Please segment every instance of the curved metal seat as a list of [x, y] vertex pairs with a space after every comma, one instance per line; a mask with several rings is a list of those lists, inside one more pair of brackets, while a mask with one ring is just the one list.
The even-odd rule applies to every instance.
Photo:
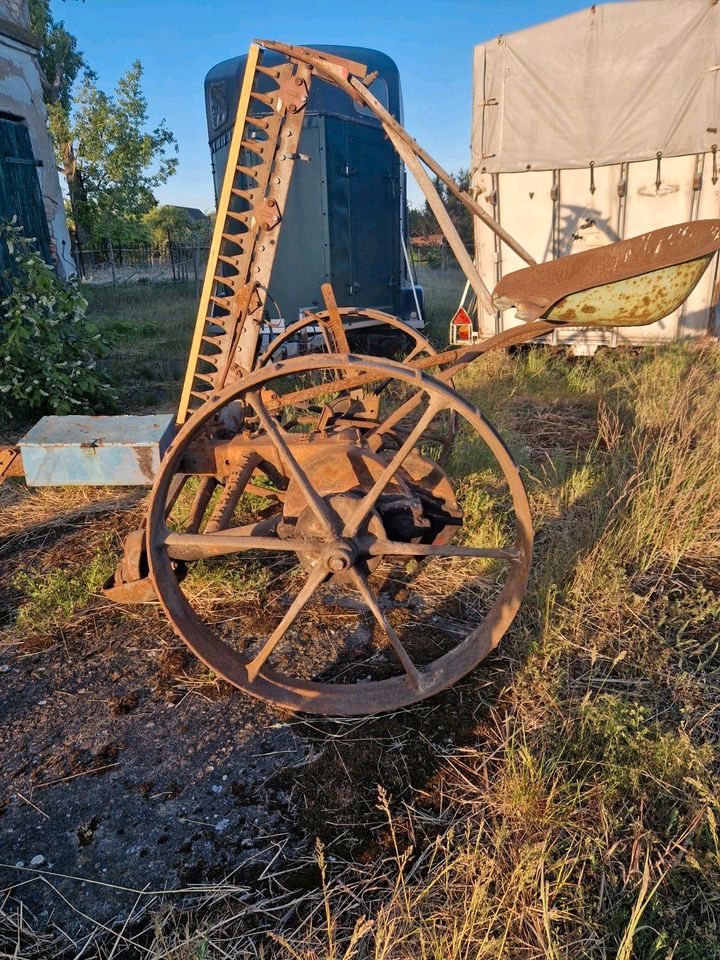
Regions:
[[649, 324], [661, 319], [676, 310], [695, 287], [720, 245], [720, 219], [680, 223], [629, 239], [540, 264], [508, 274], [497, 285], [492, 296], [494, 306], [499, 310], [515, 307], [519, 320], [534, 320], [541, 317], [562, 324], [596, 326], [601, 325], [624, 326]]

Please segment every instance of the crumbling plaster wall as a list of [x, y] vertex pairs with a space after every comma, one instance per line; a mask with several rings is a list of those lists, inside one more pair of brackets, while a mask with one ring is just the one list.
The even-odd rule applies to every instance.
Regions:
[[[37, 168], [51, 237], [57, 252], [58, 271], [65, 276], [76, 271], [71, 256], [71, 248], [57, 166], [47, 124], [47, 112], [44, 104], [40, 74], [35, 48], [23, 40], [10, 35], [13, 24], [18, 27], [18, 36], [23, 37], [29, 25], [26, 0], [0, 0], [0, 114], [24, 120], [28, 128], [35, 158], [43, 164]], [[3, 33], [2, 21], [7, 22], [7, 33]]]
[[29, 28], [30, 22], [27, 0], [0, 0], [0, 17]]

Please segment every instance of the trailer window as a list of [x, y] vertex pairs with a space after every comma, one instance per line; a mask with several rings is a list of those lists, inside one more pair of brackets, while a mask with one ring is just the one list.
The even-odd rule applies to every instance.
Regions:
[[[386, 81], [380, 77], [375, 79], [368, 89], [380, 102], [385, 109], [389, 109], [388, 102], [388, 89]], [[374, 112], [368, 107], [353, 100], [352, 102], [355, 111], [364, 116], [375, 117]]]

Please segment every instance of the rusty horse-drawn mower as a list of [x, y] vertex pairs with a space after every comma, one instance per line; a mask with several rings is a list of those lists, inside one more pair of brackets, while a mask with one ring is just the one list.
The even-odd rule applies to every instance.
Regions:
[[[405, 131], [368, 90], [373, 78], [363, 65], [304, 48], [259, 41], [250, 49], [183, 392], [167, 445], [139, 463], [153, 488], [143, 528], [128, 535], [123, 558], [104, 592], [118, 603], [159, 601], [176, 632], [204, 663], [241, 690], [287, 708], [321, 714], [358, 715], [400, 708], [445, 689], [469, 672], [495, 648], [519, 609], [530, 571], [533, 536], [529, 505], [518, 468], [500, 436], [480, 411], [454, 390], [453, 379], [486, 352], [529, 342], [561, 325], [649, 324], [669, 314], [687, 297], [720, 246], [720, 220], [685, 223], [557, 261], [537, 264]], [[261, 333], [269, 311], [267, 291], [280, 233], [311, 83], [333, 84], [376, 117], [426, 197], [483, 311], [515, 306], [519, 325], [489, 340], [437, 353], [420, 334], [382, 312], [338, 307], [331, 286], [322, 286], [326, 310], [307, 313], [260, 353]], [[430, 174], [439, 177], [449, 190], [529, 264], [488, 292], [432, 185]], [[411, 351], [399, 361], [350, 354], [347, 336], [359, 319], [395, 326], [407, 335]], [[39, 445], [32, 431], [18, 449], [0, 450], [0, 477], [26, 473]], [[309, 323], [320, 327], [327, 351], [283, 359], [286, 344]], [[450, 479], [463, 474], [463, 456], [484, 479], [473, 491], [472, 529], [463, 528], [465, 495]], [[81, 444], [87, 462], [108, 441], [101, 436]], [[192, 568], [213, 572], [212, 587], [203, 590]], [[129, 482], [120, 468], [112, 482]]]

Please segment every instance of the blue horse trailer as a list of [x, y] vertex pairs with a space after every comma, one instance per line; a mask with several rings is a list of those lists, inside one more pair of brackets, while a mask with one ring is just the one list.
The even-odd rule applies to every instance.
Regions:
[[[298, 151], [302, 162], [295, 164], [294, 179], [287, 203], [269, 292], [285, 325], [296, 321], [305, 310], [323, 309], [319, 287], [331, 282], [339, 305], [372, 308], [390, 313], [417, 329], [424, 328], [422, 289], [412, 283], [407, 262], [408, 218], [404, 167], [375, 116], [336, 87], [315, 78], [307, 104]], [[206, 111], [216, 200], [219, 196], [247, 57], [243, 56], [221, 62], [208, 72], [205, 82]], [[395, 118], [402, 122], [402, 98], [399, 72], [393, 60], [379, 51], [355, 47], [317, 46], [318, 50], [364, 63], [376, 76], [370, 89]], [[268, 51], [262, 63], [271, 67], [283, 59]], [[259, 101], [255, 108], [259, 114], [264, 107]]]

